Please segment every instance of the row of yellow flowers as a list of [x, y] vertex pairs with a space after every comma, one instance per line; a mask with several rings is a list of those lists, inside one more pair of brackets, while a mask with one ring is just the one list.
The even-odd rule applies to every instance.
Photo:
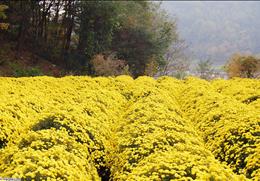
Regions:
[[113, 159], [110, 166], [112, 177], [115, 180], [206, 180], [217, 180], [222, 181], [227, 180], [245, 180], [244, 176], [237, 176], [228, 167], [216, 160], [211, 152], [205, 148], [203, 141], [198, 134], [191, 123], [182, 117], [176, 98], [171, 92], [161, 87], [174, 86], [179, 83], [173, 79], [163, 79], [157, 82], [151, 78], [146, 77], [142, 77], [135, 80], [135, 85], [130, 94], [134, 95], [129, 101], [121, 117], [121, 120], [117, 127], [116, 132], [117, 145], [115, 150], [111, 153], [117, 159]]
[[190, 78], [184, 81], [184, 88], [180, 95], [181, 104], [185, 117], [189, 118], [195, 124], [196, 128], [200, 131], [208, 149], [212, 151], [216, 158], [230, 166], [235, 173], [247, 175], [245, 176], [257, 180], [260, 178], [260, 119], [259, 110], [257, 110], [252, 107], [235, 100], [232, 96], [223, 95], [215, 91], [213, 87], [209, 82], [195, 78]]
[[[149, 77], [141, 77], [135, 80], [127, 76], [121, 76], [114, 78], [100, 77], [96, 78], [71, 76], [62, 78], [41, 77], [29, 78], [0, 78], [0, 177], [22, 178], [29, 180], [97, 180], [105, 179], [118, 180], [246, 180], [245, 177], [256, 180], [260, 177], [259, 172], [259, 117], [257, 108], [240, 102], [234, 93], [227, 94], [224, 90], [227, 86], [220, 90], [221, 82], [208, 82], [192, 78], [182, 81], [167, 77], [162, 77], [157, 80]], [[259, 86], [258, 81], [251, 81], [255, 86]]]
[[220, 79], [212, 81], [213, 88], [218, 92], [225, 95], [232, 97], [234, 99], [254, 107], [258, 110], [260, 110], [260, 80], [254, 79], [253, 79], [234, 78], [230, 80], [226, 80]]
[[111, 127], [117, 119], [117, 115], [121, 114], [120, 107], [126, 103], [125, 98], [118, 92], [104, 89], [103, 81], [96, 79], [81, 77], [69, 77], [57, 79], [46, 77], [38, 78], [23, 78], [19, 79], [9, 78], [1, 78], [0, 83], [1, 92], [0, 115], [0, 122], [1, 126], [0, 137], [1, 142], [0, 161], [0, 177], [9, 178], [22, 178], [40, 180], [100, 180], [98, 172], [106, 163], [105, 157], [108, 145], [111, 145], [112, 138]]

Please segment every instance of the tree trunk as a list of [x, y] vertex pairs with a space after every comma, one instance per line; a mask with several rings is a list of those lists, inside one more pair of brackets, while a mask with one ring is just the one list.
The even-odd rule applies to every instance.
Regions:
[[73, 30], [74, 24], [75, 11], [74, 2], [73, 0], [69, 0], [67, 6], [67, 17], [65, 19], [66, 32], [64, 38], [64, 46], [63, 46], [64, 48], [63, 53], [66, 55], [68, 52], [70, 47], [71, 39], [71, 35]]
[[26, 37], [26, 35], [28, 28], [30, 17], [29, 19], [30, 13], [30, 11], [25, 8], [26, 4], [23, 4], [28, 2], [24, 1], [20, 1], [20, 9], [23, 14], [21, 17], [19, 29], [19, 33], [18, 33], [16, 49], [18, 54], [20, 53], [22, 46], [24, 46], [24, 42]]

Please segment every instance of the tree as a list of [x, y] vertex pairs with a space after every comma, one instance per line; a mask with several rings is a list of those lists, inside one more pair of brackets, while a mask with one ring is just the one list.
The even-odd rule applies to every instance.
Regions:
[[65, 2], [65, 11], [63, 21], [65, 30], [65, 34], [63, 40], [63, 54], [66, 56], [69, 50], [71, 42], [71, 37], [74, 26], [74, 19], [76, 15], [76, 1], [74, 0], [69, 0]]
[[168, 49], [166, 54], [165, 55], [165, 64], [161, 69], [159, 73], [160, 76], [164, 75], [173, 76], [177, 78], [182, 79], [186, 76], [190, 68], [190, 59], [186, 51], [188, 47], [185, 42], [186, 41], [179, 39], [177, 36], [177, 38]]
[[209, 59], [208, 59], [204, 61], [199, 61], [196, 67], [196, 72], [197, 74], [200, 78], [208, 80], [213, 78], [214, 70], [212, 67], [212, 63], [213, 64], [211, 60]]
[[159, 65], [158, 65], [157, 61], [152, 58], [152, 60], [147, 61], [150, 63], [147, 63], [145, 68], [144, 75], [149, 76], [155, 76], [157, 73], [159, 69]]
[[101, 53], [110, 49], [112, 39], [115, 30], [118, 26], [118, 12], [120, 3], [112, 1], [80, 1], [80, 8], [81, 10], [78, 18], [79, 20], [79, 26], [77, 30], [79, 38], [78, 47], [78, 51], [83, 54], [86, 54], [89, 59], [96, 54]]
[[256, 78], [260, 71], [260, 59], [250, 55], [242, 55], [237, 53], [237, 54], [232, 55], [230, 59], [228, 61], [225, 66], [225, 69], [228, 74], [228, 75], [230, 78], [235, 77], [252, 78]]
[[19, 52], [24, 45], [27, 38], [29, 34], [30, 21], [31, 11], [29, 4], [28, 6], [29, 1], [19, 1], [19, 10], [18, 14], [19, 18], [19, 28], [18, 32], [17, 41], [16, 50]]
[[[115, 54], [118, 59], [125, 61], [134, 77], [146, 74], [153, 75], [164, 67], [166, 63], [164, 54], [165, 55], [170, 45], [177, 43], [176, 22], [168, 17], [167, 13], [163, 11], [158, 3], [146, 1], [94, 1], [72, 0], [39, 0], [35, 1], [27, 0], [19, 0], [15, 1], [7, 0], [3, 0], [4, 3], [9, 6], [8, 13], [8, 21], [12, 27], [7, 31], [8, 37], [16, 42], [17, 55], [21, 54], [23, 49], [32, 51], [33, 53], [67, 69], [88, 74], [94, 74], [91, 61], [97, 54]], [[0, 11], [1, 16], [3, 8]]]
[[140, 75], [144, 75], [148, 67], [151, 71], [151, 65], [158, 65], [157, 71], [159, 71], [159, 68], [165, 66], [165, 61], [164, 56], [168, 48], [173, 42], [176, 38], [176, 22], [169, 18], [165, 12], [160, 9], [159, 5], [154, 3], [143, 1], [134, 1], [132, 2], [124, 2], [125, 8], [124, 17], [121, 27], [117, 32], [113, 40], [113, 44], [112, 49], [118, 52], [118, 56], [128, 62], [130, 69], [135, 77]]
[[111, 50], [111, 45], [112, 39], [114, 35], [115, 30], [119, 27], [119, 16], [120, 6], [121, 2], [113, 1], [80, 1], [77, 3], [79, 10], [75, 19], [76, 23], [75, 26], [75, 34], [78, 40], [76, 53], [80, 56], [81, 62], [80, 61], [81, 66], [88, 66], [89, 73], [93, 73], [90, 61], [95, 55], [104, 53]]
[[[7, 17], [5, 13], [4, 12], [7, 8], [8, 10], [8, 6], [4, 5], [1, 5], [0, 3], [0, 19], [6, 19]], [[7, 23], [0, 23], [0, 31], [2, 29], [6, 30], [8, 28], [9, 24]]]
[[32, 50], [36, 48], [38, 52], [42, 47], [43, 45], [47, 44], [47, 41], [49, 22], [51, 18], [51, 9], [54, 3], [54, 0], [47, 1], [47, 0], [34, 1], [26, 0], [21, 0], [15, 1], [7, 0], [6, 3], [9, 6], [8, 17], [11, 25], [10, 36], [15, 37], [16, 45], [16, 49], [19, 53], [21, 49], [26, 47]]

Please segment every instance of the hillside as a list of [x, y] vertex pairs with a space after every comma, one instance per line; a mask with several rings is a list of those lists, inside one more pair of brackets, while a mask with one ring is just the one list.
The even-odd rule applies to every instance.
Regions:
[[258, 54], [260, 53], [260, 36], [259, 32], [260, 26], [260, 3], [256, 1], [250, 2], [245, 1], [219, 2], [206, 2], [200, 1], [192, 2], [168, 1], [162, 2], [162, 7], [168, 11], [173, 17], [177, 18], [178, 29], [181, 35], [190, 46], [190, 51], [192, 51], [195, 59], [204, 59], [211, 58], [216, 66], [224, 64], [227, 59], [235, 52]]
[[15, 49], [15, 42], [9, 41], [0, 40], [0, 76], [16, 77], [29, 76], [47, 75], [52, 76], [59, 77], [64, 75], [67, 74], [63, 67], [54, 64], [48, 60], [44, 59], [42, 56], [38, 56], [36, 53], [29, 49], [24, 48], [24, 50], [19, 52], [18, 53]]

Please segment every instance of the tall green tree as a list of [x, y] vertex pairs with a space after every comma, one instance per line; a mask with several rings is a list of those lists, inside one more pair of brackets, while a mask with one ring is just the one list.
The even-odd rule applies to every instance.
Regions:
[[108, 50], [110, 48], [115, 29], [119, 26], [119, 2], [113, 1], [80, 1], [80, 5], [79, 22], [80, 22], [78, 30], [79, 41], [78, 44], [78, 51], [81, 53], [85, 53], [90, 59], [94, 55]]
[[170, 45], [176, 38], [176, 23], [166, 16], [165, 12], [161, 11], [158, 4], [156, 4], [149, 2], [141, 2], [137, 1], [135, 2], [124, 2], [125, 6], [124, 17], [125, 15], [124, 21], [121, 27], [116, 34], [113, 41], [113, 50], [117, 51], [121, 59], [125, 59], [127, 61], [134, 76], [144, 75], [146, 67], [153, 61], [155, 61], [158, 65], [157, 69], [165, 64], [164, 54], [165, 54], [167, 49]]
[[91, 74], [91, 66], [90, 61], [95, 55], [106, 52], [110, 51], [111, 47], [111, 43], [114, 35], [115, 30], [119, 27], [119, 23], [120, 15], [119, 17], [120, 5], [122, 3], [115, 1], [77, 1], [78, 12], [75, 18], [75, 36], [78, 41], [76, 42], [77, 46], [76, 55], [77, 59], [82, 60], [79, 62], [80, 66], [88, 66], [88, 70]]

